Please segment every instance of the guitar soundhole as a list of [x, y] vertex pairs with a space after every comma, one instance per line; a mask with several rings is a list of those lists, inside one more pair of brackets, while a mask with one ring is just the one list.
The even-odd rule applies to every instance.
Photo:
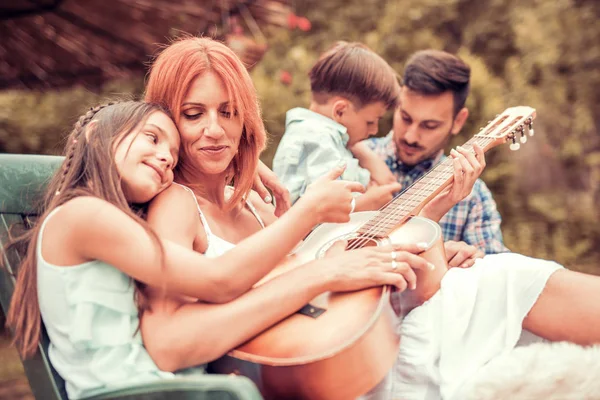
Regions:
[[324, 257], [327, 251], [338, 242], [343, 240], [347, 241], [346, 250], [350, 250], [379, 245], [380, 241], [379, 239], [359, 236], [355, 233], [352, 233], [347, 235], [342, 236], [329, 241], [322, 246], [317, 253], [316, 258], [320, 258]]
[[379, 244], [378, 243], [375, 239], [371, 238], [361, 237], [356, 237], [358, 238], [353, 238], [349, 240], [348, 239], [347, 250], [357, 249], [367, 247], [377, 246]]

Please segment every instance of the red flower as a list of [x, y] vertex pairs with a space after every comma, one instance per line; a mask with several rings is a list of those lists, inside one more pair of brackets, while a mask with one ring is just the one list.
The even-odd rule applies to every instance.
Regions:
[[295, 29], [298, 23], [298, 18], [295, 14], [291, 13], [288, 16], [288, 22], [287, 20], [288, 28], [291, 30]]
[[297, 19], [296, 24], [299, 29], [305, 32], [308, 31], [310, 31], [312, 26], [310, 21], [306, 18], [304, 17], [300, 17], [298, 18]]
[[289, 86], [292, 82], [292, 77], [291, 73], [285, 70], [283, 70], [280, 72], [280, 76], [279, 78], [281, 83], [282, 83], [287, 86]]

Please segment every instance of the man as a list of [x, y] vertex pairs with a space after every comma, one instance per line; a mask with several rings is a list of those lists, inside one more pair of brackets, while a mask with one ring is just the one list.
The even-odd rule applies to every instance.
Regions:
[[[416, 53], [408, 60], [405, 69], [398, 107], [395, 111], [393, 129], [387, 136], [368, 140], [354, 147], [353, 152], [363, 165], [372, 165], [375, 156], [384, 161], [396, 180], [405, 189], [427, 172], [445, 157], [443, 152], [451, 137], [459, 133], [468, 117], [468, 109], [464, 106], [469, 90], [470, 67], [457, 57], [446, 52], [434, 50], [424, 50]], [[501, 218], [491, 194], [484, 182], [478, 178], [470, 195], [449, 211], [440, 221], [445, 241], [450, 241], [445, 250], [451, 253], [453, 248], [460, 248], [460, 242], [464, 242], [488, 254], [510, 251], [504, 246], [500, 228]], [[449, 261], [452, 266], [459, 266], [464, 256], [460, 256], [453, 262], [449, 254]]]

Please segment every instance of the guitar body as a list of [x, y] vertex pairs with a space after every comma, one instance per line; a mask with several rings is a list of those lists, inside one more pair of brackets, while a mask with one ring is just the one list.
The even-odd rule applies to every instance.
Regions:
[[[367, 392], [381, 382], [396, 360], [399, 342], [396, 332], [396, 316], [390, 305], [390, 290], [387, 286], [346, 293], [325, 293], [312, 300], [307, 306], [271, 327], [216, 362], [213, 369], [225, 373], [241, 373], [253, 379], [266, 399], [295, 399], [344, 400], [353, 399]], [[447, 157], [378, 211], [354, 213], [347, 224], [324, 224], [318, 227], [288, 259], [258, 284], [314, 259], [322, 257], [327, 249], [339, 239], [350, 240], [349, 248], [384, 245], [390, 243], [428, 243], [428, 250], [419, 254], [437, 267], [432, 271], [415, 271], [419, 292], [405, 291], [401, 295], [403, 314], [428, 299], [437, 291], [447, 265], [440, 229], [436, 223], [423, 218], [411, 217], [453, 181], [454, 169], [452, 159]], [[506, 109], [462, 147], [473, 153], [475, 143], [485, 151], [497, 145], [512, 141], [511, 149], [517, 149], [533, 132], [532, 123], [536, 116], [535, 108], [523, 106]], [[363, 238], [356, 232], [362, 232], [378, 239]]]
[[[303, 309], [304, 313], [296, 313], [291, 315], [231, 352], [224, 358], [212, 364], [212, 369], [222, 373], [241, 373], [252, 378], [266, 399], [353, 399], [369, 391], [384, 378], [396, 360], [399, 342], [396, 332], [397, 318], [390, 305], [390, 287], [376, 287], [360, 291], [340, 293], [327, 292], [315, 298]], [[360, 212], [351, 215], [351, 221], [345, 224], [324, 224], [315, 229], [287, 260], [264, 279], [258, 285], [278, 275], [314, 259], [323, 257], [326, 250], [338, 240], [349, 240], [349, 247], [360, 238], [355, 231], [377, 212]], [[367, 245], [383, 245], [391, 243], [426, 242], [430, 248], [421, 255], [436, 265], [446, 264], [440, 229], [437, 224], [424, 218], [413, 217], [382, 239], [369, 239]]]

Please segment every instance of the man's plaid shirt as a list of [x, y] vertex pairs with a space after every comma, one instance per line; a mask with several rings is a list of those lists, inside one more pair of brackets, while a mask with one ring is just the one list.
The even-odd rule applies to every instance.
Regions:
[[[509, 251], [504, 245], [500, 227], [501, 219], [494, 200], [489, 189], [482, 180], [478, 179], [475, 183], [471, 194], [456, 205], [439, 221], [445, 240], [463, 241], [480, 249], [487, 254], [491, 254]], [[405, 190], [407, 188], [438, 162], [442, 161], [445, 156], [430, 160], [426, 160], [414, 166], [410, 167], [402, 164], [396, 157], [396, 146], [392, 139], [393, 131], [386, 136], [379, 138], [373, 138], [366, 141], [368, 145], [387, 165]]]

